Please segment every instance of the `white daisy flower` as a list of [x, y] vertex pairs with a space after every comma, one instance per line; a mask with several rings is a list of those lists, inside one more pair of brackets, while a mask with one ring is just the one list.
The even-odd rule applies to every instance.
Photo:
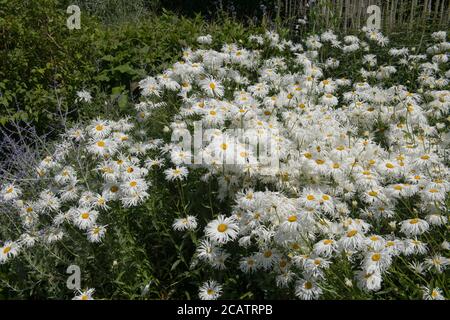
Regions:
[[197, 220], [195, 216], [194, 216], [189, 215], [184, 218], [180, 218], [176, 219], [175, 220], [172, 226], [174, 230], [178, 231], [191, 230], [195, 230], [197, 227]]
[[400, 223], [401, 227], [400, 231], [406, 235], [409, 236], [415, 236], [420, 235], [428, 231], [429, 227], [429, 224], [424, 220], [418, 218], [415, 218], [411, 219], [405, 220]]
[[234, 218], [230, 217], [226, 217], [220, 214], [216, 219], [210, 222], [205, 228], [205, 235], [210, 238], [210, 239], [219, 243], [225, 243], [229, 241], [233, 240], [238, 236], [239, 227]]
[[19, 246], [16, 242], [10, 241], [6, 241], [0, 249], [0, 264], [4, 263], [9, 259], [18, 255], [19, 251]]
[[74, 300], [94, 300], [93, 295], [95, 291], [96, 290], [92, 288], [82, 291], [80, 290], [77, 295], [76, 294], [74, 298], [71, 299]]
[[168, 181], [180, 180], [184, 180], [187, 176], [188, 174], [188, 170], [186, 167], [182, 167], [176, 166], [178, 167], [166, 169], [164, 172]]
[[320, 295], [322, 294], [322, 290], [314, 281], [310, 280], [301, 279], [296, 282], [295, 289], [295, 295], [301, 299], [304, 300], [315, 300], [319, 299]]
[[209, 280], [209, 281], [204, 282], [202, 286], [199, 289], [199, 298], [202, 300], [215, 300], [219, 298], [222, 294], [222, 287], [220, 284], [213, 280]]

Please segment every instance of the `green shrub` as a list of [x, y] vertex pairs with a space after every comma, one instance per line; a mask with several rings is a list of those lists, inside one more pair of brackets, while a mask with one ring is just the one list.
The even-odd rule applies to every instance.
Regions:
[[[241, 40], [256, 28], [252, 27], [246, 28], [240, 23], [224, 17], [213, 23], [207, 23], [200, 15], [193, 18], [182, 18], [168, 12], [158, 15], [147, 12], [141, 19], [112, 25], [104, 24], [81, 10], [81, 30], [69, 30], [66, 25], [66, 19], [70, 16], [66, 12], [66, 7], [55, 0], [30, 1], [14, 0], [0, 0], [0, 102], [0, 125], [4, 125], [13, 120], [31, 121], [37, 126], [40, 132], [46, 132], [49, 125], [54, 125], [60, 114], [68, 113], [69, 120], [88, 119], [106, 114], [125, 113], [134, 98], [131, 92], [135, 87], [135, 81], [142, 79], [144, 75], [162, 70], [177, 59], [182, 48], [193, 44], [197, 36], [204, 33], [213, 33], [217, 43]], [[84, 89], [90, 91], [95, 98], [91, 104], [73, 104], [77, 91]], [[105, 105], [105, 99], [111, 102]]]

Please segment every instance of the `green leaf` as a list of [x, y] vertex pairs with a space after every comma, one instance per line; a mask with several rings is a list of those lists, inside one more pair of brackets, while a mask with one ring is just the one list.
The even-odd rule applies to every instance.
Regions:
[[136, 73], [134, 69], [127, 63], [122, 65], [121, 65], [114, 68], [113, 70], [117, 71], [121, 73], [131, 74], [135, 74]]
[[178, 261], [174, 261], [176, 262], [172, 265], [171, 270], [171, 271], [175, 270], [175, 269], [181, 262], [181, 260], [176, 260]]
[[123, 86], [116, 86], [118, 87], [113, 87], [111, 90], [112, 95], [118, 95], [122, 93], [124, 91], [125, 87]]
[[107, 75], [106, 72], [103, 72], [98, 75], [94, 77], [94, 80], [99, 81], [106, 81], [104, 82], [110, 81], [110, 79]]
[[118, 101], [118, 103], [120, 110], [125, 110], [127, 106], [128, 102], [128, 98], [127, 95], [121, 95], [121, 96]]

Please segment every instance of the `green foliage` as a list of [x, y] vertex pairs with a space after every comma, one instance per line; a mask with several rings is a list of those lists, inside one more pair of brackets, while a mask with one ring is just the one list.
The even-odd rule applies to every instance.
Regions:
[[[129, 21], [118, 24], [107, 25], [88, 15], [85, 11], [81, 10], [81, 30], [69, 30], [66, 25], [66, 20], [69, 16], [65, 7], [55, 0], [32, 1], [12, 0], [0, 0], [0, 106], [0, 125], [4, 125], [13, 120], [29, 120], [36, 124], [41, 133], [58, 119], [59, 112], [68, 112], [70, 120], [88, 119], [105, 114], [124, 114], [135, 99], [132, 93], [136, 86], [136, 82], [148, 74], [160, 71], [178, 58], [182, 48], [192, 45], [199, 34], [210, 33], [214, 35], [218, 44], [228, 41], [236, 41], [244, 39], [255, 27], [246, 28], [241, 24], [226, 17], [219, 19], [214, 23], [208, 23], [199, 15], [190, 19], [177, 16], [168, 12], [158, 15], [147, 12], [142, 19]], [[95, 99], [90, 104], [82, 103], [75, 105], [69, 102], [76, 100], [76, 92], [85, 89], [90, 91]], [[105, 98], [112, 102], [102, 108]]]

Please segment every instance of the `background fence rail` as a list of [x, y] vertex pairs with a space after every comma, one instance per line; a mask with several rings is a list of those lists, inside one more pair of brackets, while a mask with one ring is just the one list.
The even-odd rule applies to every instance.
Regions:
[[308, 0], [277, 0], [277, 6], [282, 9], [277, 11], [281, 14], [277, 18], [282, 20], [286, 20], [295, 25], [297, 18], [310, 17], [310, 23], [315, 24], [319, 27], [330, 28], [332, 27], [341, 29], [345, 31], [359, 29], [365, 25], [368, 17], [367, 8], [371, 5], [376, 5], [380, 7], [381, 11], [381, 24], [384, 31], [391, 32], [401, 29], [406, 29], [411, 30], [428, 25], [438, 26], [442, 28], [448, 29], [450, 25], [450, 0], [318, 0], [314, 1]]

